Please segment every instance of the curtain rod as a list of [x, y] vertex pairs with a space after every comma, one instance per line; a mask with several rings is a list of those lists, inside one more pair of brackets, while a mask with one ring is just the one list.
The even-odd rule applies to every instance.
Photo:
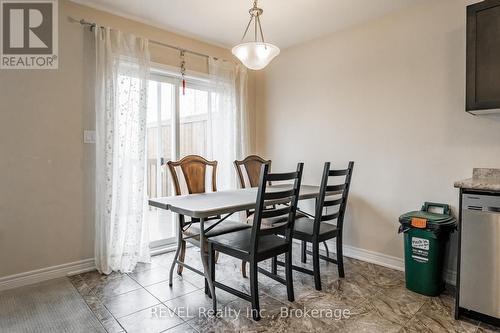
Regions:
[[[148, 40], [153, 44], [177, 50], [181, 52], [189, 53], [198, 56], [203, 57], [208, 59], [210, 57], [209, 55], [190, 50], [179, 47], [169, 44], [161, 42], [154, 40]], [[73, 22], [74, 23], [78, 23], [84, 26], [89, 26], [91, 29], [97, 27], [104, 28], [104, 26], [97, 25], [96, 23], [86, 21], [86, 20], [82, 19], [78, 20], [70, 16], [68, 16], [69, 20]], [[217, 60], [218, 58], [214, 57], [213, 58]]]

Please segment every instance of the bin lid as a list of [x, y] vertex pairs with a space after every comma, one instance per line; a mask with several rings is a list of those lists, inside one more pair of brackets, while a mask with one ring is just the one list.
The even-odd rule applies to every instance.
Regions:
[[443, 214], [433, 213], [422, 211], [413, 211], [404, 214], [399, 217], [400, 222], [411, 222], [412, 219], [422, 219], [426, 220], [428, 224], [436, 224], [440, 225], [451, 224], [455, 223], [455, 218], [452, 216]]
[[449, 213], [449, 209], [448, 205], [442, 205], [444, 208], [443, 213], [439, 213], [433, 212], [428, 211], [430, 207], [440, 206], [441, 204], [428, 203], [426, 202], [419, 211], [414, 211], [406, 213], [400, 216], [399, 221], [404, 227], [427, 229], [443, 229], [455, 227], [456, 223], [456, 219], [451, 215]]

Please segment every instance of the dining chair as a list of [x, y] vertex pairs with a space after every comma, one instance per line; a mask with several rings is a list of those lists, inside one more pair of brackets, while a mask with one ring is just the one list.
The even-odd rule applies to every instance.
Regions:
[[[180, 160], [167, 162], [174, 185], [176, 195], [204, 193], [208, 191], [217, 192], [216, 181], [217, 161], [209, 161], [202, 157], [197, 155], [188, 155]], [[172, 285], [172, 277], [175, 264], [177, 260], [184, 264], [186, 247], [186, 240], [195, 245], [200, 247], [203, 251], [208, 251], [207, 243], [199, 244], [199, 236], [200, 232], [199, 223], [199, 219], [192, 218], [191, 220], [187, 221], [184, 215], [179, 214], [178, 223], [178, 247], [170, 271], [170, 285]], [[212, 227], [221, 216], [215, 216], [207, 220], [205, 224], [205, 229], [210, 229], [205, 235], [207, 238], [238, 230], [250, 228], [247, 224], [239, 222], [225, 221]], [[183, 265], [179, 264], [177, 272], [181, 276], [183, 269]], [[183, 177], [178, 177], [180, 173]]]
[[[290, 302], [294, 302], [294, 296], [292, 272], [292, 232], [294, 227], [295, 215], [298, 201], [303, 169], [303, 163], [299, 163], [295, 172], [283, 173], [269, 173], [270, 166], [266, 163], [262, 165], [257, 196], [254, 222], [251, 229], [246, 229], [213, 237], [208, 240], [209, 264], [210, 275], [215, 289], [211, 291], [214, 312], [217, 310], [215, 287], [223, 290], [250, 302], [252, 306], [252, 317], [256, 320], [260, 320], [260, 311], [258, 289], [258, 271], [287, 286], [287, 295]], [[250, 295], [230, 287], [217, 281], [215, 267], [215, 251], [223, 253], [246, 262], [250, 263]], [[285, 254], [285, 279], [258, 266], [259, 262], [281, 255]], [[285, 215], [284, 221], [268, 229], [261, 228], [261, 221], [265, 218], [272, 218]], [[267, 187], [270, 181], [274, 182], [293, 181], [293, 185], [289, 184], [284, 187]], [[277, 203], [286, 204], [271, 210], [265, 208]], [[278, 231], [282, 233], [284, 237], [277, 236]]]
[[[242, 160], [235, 160], [234, 164], [240, 183], [240, 188], [250, 188], [259, 186], [261, 168], [263, 164], [269, 164], [269, 172], [271, 172], [271, 167], [272, 161], [263, 159], [262, 157], [255, 155], [250, 155]], [[284, 218], [282, 215], [277, 217], [269, 218], [263, 218], [261, 221], [261, 228], [270, 228], [276, 223], [280, 223]], [[253, 224], [254, 216], [254, 210], [246, 210], [247, 220], [247, 224]], [[247, 277], [246, 270], [246, 262], [242, 261], [241, 270], [243, 277]], [[297, 206], [296, 218], [306, 216]], [[265, 209], [276, 209], [275, 204]]]
[[271, 167], [272, 160], [266, 160], [259, 156], [255, 155], [248, 155], [245, 159], [241, 160], [235, 160], [234, 165], [237, 173], [241, 188], [259, 187], [260, 176], [261, 168], [263, 164], [267, 164]]
[[[266, 164], [269, 165], [269, 171], [271, 167], [272, 160], [266, 160], [259, 156], [255, 155], [248, 155], [245, 159], [241, 160], [235, 160], [234, 164], [238, 177], [240, 184], [240, 188], [250, 188], [259, 186], [260, 174], [262, 165]], [[247, 221], [248, 225], [253, 223], [253, 218], [254, 210], [247, 210], [246, 213]], [[241, 270], [243, 277], [247, 277], [246, 270], [246, 262], [242, 260]], [[269, 223], [264, 223], [265, 226]]]
[[[343, 278], [345, 276], [343, 260], [343, 226], [349, 191], [354, 165], [354, 161], [350, 161], [347, 169], [337, 170], [330, 169], [330, 162], [325, 162], [320, 189], [320, 193], [317, 201], [314, 216], [296, 218], [295, 225], [292, 237], [306, 243], [312, 243], [312, 251], [304, 251], [308, 254], [312, 254], [313, 264], [313, 270], [293, 265], [293, 269], [314, 276], [315, 286], [316, 290], [321, 290], [320, 259], [337, 264], [339, 277]], [[319, 249], [321, 243], [336, 238], [336, 259], [330, 258], [328, 254], [324, 255], [320, 254]], [[341, 184], [329, 184], [330, 177], [342, 178]], [[273, 260], [272, 265], [272, 271], [277, 271], [277, 265], [284, 266], [283, 262]], [[335, 220], [336, 224], [326, 223]]]

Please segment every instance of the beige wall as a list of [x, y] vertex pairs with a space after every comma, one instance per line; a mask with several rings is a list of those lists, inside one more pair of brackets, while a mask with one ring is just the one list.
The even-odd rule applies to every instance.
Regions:
[[452, 187], [455, 180], [470, 177], [473, 167], [500, 167], [500, 122], [468, 115], [464, 110], [465, 54], [465, 5], [463, 1], [450, 0], [421, 5], [315, 41], [285, 50], [268, 68], [258, 83], [257, 150], [273, 161], [273, 168], [292, 168], [297, 161], [305, 161], [305, 183], [318, 183], [324, 161], [331, 161], [338, 166], [344, 166], [349, 159], [356, 162], [345, 232], [345, 242], [349, 245], [402, 258], [402, 237], [397, 234], [398, 217], [402, 212], [418, 209], [424, 201], [451, 203], [456, 210], [458, 203], [458, 191]]
[[[93, 103], [91, 97], [92, 85], [89, 79], [93, 70], [91, 64], [93, 56], [91, 39], [92, 35], [78, 24], [70, 23], [67, 17], [82, 18], [156, 40], [226, 59], [233, 59], [229, 50], [177, 35], [166, 31], [61, 0], [59, 14], [59, 70], [0, 70], [0, 172], [2, 176], [0, 186], [0, 277], [45, 267], [76, 261], [93, 257], [93, 180], [92, 167], [93, 145], [83, 145], [82, 138], [83, 129], [93, 129]], [[152, 61], [172, 65], [179, 65], [178, 53], [169, 49], [152, 46]], [[206, 72], [206, 59], [187, 55], [187, 69]], [[250, 74], [250, 108], [254, 107], [254, 78]]]

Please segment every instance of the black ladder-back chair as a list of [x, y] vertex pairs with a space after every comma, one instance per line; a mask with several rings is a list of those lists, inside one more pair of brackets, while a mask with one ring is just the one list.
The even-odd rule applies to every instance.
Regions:
[[[257, 197], [254, 222], [252, 228], [214, 237], [208, 240], [209, 264], [211, 276], [214, 286], [250, 302], [252, 306], [252, 317], [256, 320], [260, 320], [260, 311], [258, 291], [258, 271], [287, 286], [288, 301], [294, 302], [292, 270], [292, 240], [295, 217], [299, 194], [303, 168], [303, 163], [299, 163], [295, 172], [285, 173], [269, 173], [269, 164], [262, 165], [259, 187]], [[215, 262], [215, 251], [229, 255], [249, 263], [250, 267], [250, 295], [216, 281]], [[257, 266], [259, 262], [275, 257], [285, 253], [285, 279]], [[278, 216], [286, 216], [284, 222], [275, 224], [272, 228], [261, 229], [261, 220]], [[275, 188], [269, 192], [267, 187], [269, 182], [293, 181], [293, 186], [287, 186], [280, 189]], [[216, 299], [215, 290], [211, 291], [214, 311], [216, 309]], [[282, 204], [271, 210], [265, 208], [275, 204]], [[276, 236], [280, 232], [284, 237]]]
[[[269, 164], [269, 172], [271, 172], [271, 167], [272, 161], [263, 159], [262, 157], [255, 155], [249, 155], [243, 160], [235, 160], [234, 164], [240, 183], [241, 188], [259, 187], [260, 174], [261, 168], [263, 164]], [[280, 217], [276, 218], [264, 219], [261, 220], [261, 228], [270, 228], [275, 223], [280, 221]], [[247, 220], [247, 224], [253, 224], [254, 214], [254, 210], [246, 210]], [[243, 277], [247, 277], [246, 272], [246, 262], [242, 261], [241, 270]], [[297, 218], [305, 216], [297, 206], [296, 217]], [[270, 207], [266, 207], [266, 209], [274, 209], [275, 205]], [[248, 182], [245, 181], [245, 172], [247, 177]], [[271, 185], [270, 181], [267, 185]]]
[[[270, 173], [272, 160], [266, 160], [259, 156], [255, 155], [248, 155], [245, 159], [241, 160], [235, 160], [234, 165], [240, 184], [241, 188], [259, 187], [260, 175], [261, 169], [263, 164], [269, 164], [269, 171]], [[247, 224], [252, 224], [254, 211], [252, 210], [246, 210]], [[241, 270], [243, 277], [247, 277], [246, 270], [246, 262], [242, 261]], [[246, 177], [248, 181], [244, 181]]]
[[[321, 282], [319, 258], [337, 264], [339, 277], [345, 277], [343, 259], [342, 237], [343, 225], [350, 185], [354, 166], [354, 162], [350, 161], [347, 169], [339, 170], [330, 169], [330, 162], [325, 162], [320, 189], [320, 194], [316, 204], [314, 219], [306, 217], [297, 218], [294, 226], [293, 238], [300, 240], [304, 243], [312, 243], [312, 251], [307, 251], [303, 244], [302, 256], [304, 257], [306, 253], [312, 255], [313, 261], [313, 270], [293, 265], [293, 269], [314, 276], [315, 286], [316, 290], [321, 290]], [[320, 254], [319, 247], [321, 243], [336, 237], [336, 259]], [[344, 177], [343, 183], [334, 185], [329, 185], [329, 177]], [[277, 265], [283, 265], [285, 263], [273, 260], [273, 273], [277, 270]], [[336, 220], [336, 225], [325, 222]], [[336, 208], [338, 206], [338, 210], [332, 213], [331, 210]]]

